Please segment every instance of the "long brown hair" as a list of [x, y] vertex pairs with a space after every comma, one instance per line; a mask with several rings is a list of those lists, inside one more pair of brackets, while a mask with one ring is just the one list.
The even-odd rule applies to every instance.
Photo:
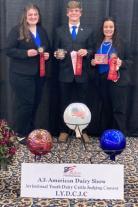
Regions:
[[26, 39], [24, 40], [29, 41], [31, 38], [27, 22], [27, 14], [28, 10], [32, 9], [37, 10], [37, 11], [39, 15], [39, 19], [38, 24], [41, 24], [41, 16], [39, 8], [34, 4], [30, 4], [28, 5], [24, 8], [24, 9], [19, 25], [19, 39], [21, 40]]
[[113, 47], [115, 47], [117, 49], [121, 49], [120, 40], [121, 42], [120, 36], [118, 32], [117, 24], [114, 18], [112, 17], [106, 17], [102, 22], [101, 26], [97, 34], [98, 38], [97, 45], [96, 43], [97, 47], [98, 48], [99, 48], [101, 44], [104, 39], [103, 28], [104, 23], [107, 21], [112, 21], [114, 25], [115, 31], [114, 29], [114, 33], [112, 39]]

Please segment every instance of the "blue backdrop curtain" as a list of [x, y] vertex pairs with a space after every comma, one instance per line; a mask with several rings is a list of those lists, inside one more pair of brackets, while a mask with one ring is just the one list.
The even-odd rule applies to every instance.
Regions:
[[[106, 16], [112, 16], [116, 18], [119, 29], [122, 36], [128, 43], [128, 50], [131, 49], [133, 57], [133, 63], [130, 74], [132, 79], [132, 82], [129, 88], [128, 93], [127, 120], [127, 124], [129, 135], [134, 136], [138, 135], [138, 74], [138, 5], [138, 1], [136, 0], [81, 0], [82, 5], [83, 9], [83, 16], [81, 20], [85, 24], [91, 26], [94, 31], [98, 28], [102, 20]], [[8, 70], [9, 59], [2, 53], [2, 50], [5, 46], [6, 41], [6, 37], [11, 28], [16, 25], [19, 20], [20, 15], [25, 5], [31, 2], [37, 4], [41, 10], [42, 16], [42, 20], [43, 26], [47, 29], [50, 40], [52, 45], [54, 40], [55, 28], [60, 25], [67, 22], [66, 11], [66, 5], [69, 0], [34, 0], [30, 1], [26, 0], [0, 0], [0, 71], [0, 118], [4, 118], [11, 122], [13, 113], [12, 106], [13, 95], [9, 84], [8, 75], [9, 71]], [[39, 108], [36, 120], [36, 126], [39, 128], [50, 128], [53, 134], [56, 135], [58, 134], [58, 124], [59, 96], [58, 83], [57, 79], [58, 69], [56, 64], [53, 59], [48, 70], [48, 75], [43, 97], [42, 102]], [[98, 134], [99, 130], [100, 106], [99, 99], [95, 90], [92, 86], [92, 83], [90, 83], [89, 90], [89, 99], [90, 106], [92, 113], [92, 121], [89, 127], [89, 133], [93, 135], [94, 134]]]

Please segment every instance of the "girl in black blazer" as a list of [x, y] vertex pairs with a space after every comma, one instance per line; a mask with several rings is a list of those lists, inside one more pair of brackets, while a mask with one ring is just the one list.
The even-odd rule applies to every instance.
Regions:
[[[7, 45], [7, 54], [10, 58], [10, 82], [13, 90], [15, 94], [14, 107], [14, 114], [13, 127], [20, 137], [26, 137], [34, 128], [34, 122], [36, 111], [40, 102], [43, 87], [45, 79], [45, 65], [49, 57], [49, 42], [48, 37], [46, 32], [41, 25], [40, 13], [39, 8], [35, 5], [31, 4], [26, 6], [23, 13], [20, 23], [11, 30], [8, 36]], [[39, 63], [41, 58], [41, 64]], [[41, 72], [39, 71], [41, 67]]]
[[[127, 95], [127, 91], [130, 80], [129, 74], [130, 60], [128, 60], [128, 49], [127, 51], [123, 42], [120, 38], [118, 34], [115, 20], [111, 17], [104, 19], [102, 26], [95, 40], [94, 48], [95, 52], [94, 51], [92, 62], [91, 60], [92, 69], [94, 69], [95, 75], [98, 85], [99, 92], [102, 103], [101, 115], [100, 119], [101, 121], [100, 125], [101, 131], [111, 128], [117, 129], [121, 130], [126, 135], [126, 117]], [[117, 80], [109, 80], [109, 59], [111, 59], [112, 55], [116, 56], [116, 68]], [[104, 64], [97, 61], [95, 54], [101, 55], [97, 57], [99, 58], [103, 54], [108, 58], [108, 62]]]

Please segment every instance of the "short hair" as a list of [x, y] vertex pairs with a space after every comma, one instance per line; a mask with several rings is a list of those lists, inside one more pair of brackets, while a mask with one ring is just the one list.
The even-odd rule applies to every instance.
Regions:
[[76, 8], [82, 9], [81, 4], [79, 1], [72, 0], [70, 1], [69, 1], [67, 5], [67, 9], [71, 9]]

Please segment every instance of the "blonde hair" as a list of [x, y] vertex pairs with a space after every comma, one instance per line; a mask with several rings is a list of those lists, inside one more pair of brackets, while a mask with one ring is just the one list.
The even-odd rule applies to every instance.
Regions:
[[71, 0], [73, 1], [69, 1], [67, 5], [67, 9], [71, 9], [78, 8], [82, 10], [81, 3], [79, 1]]
[[33, 9], [37, 11], [39, 15], [39, 20], [38, 24], [40, 24], [41, 18], [40, 12], [39, 8], [35, 5], [34, 4], [30, 4], [28, 5], [24, 8], [24, 10], [20, 21], [19, 28], [19, 39], [21, 40], [26, 39], [24, 40], [29, 41], [31, 38], [27, 22], [27, 12], [31, 9]]

